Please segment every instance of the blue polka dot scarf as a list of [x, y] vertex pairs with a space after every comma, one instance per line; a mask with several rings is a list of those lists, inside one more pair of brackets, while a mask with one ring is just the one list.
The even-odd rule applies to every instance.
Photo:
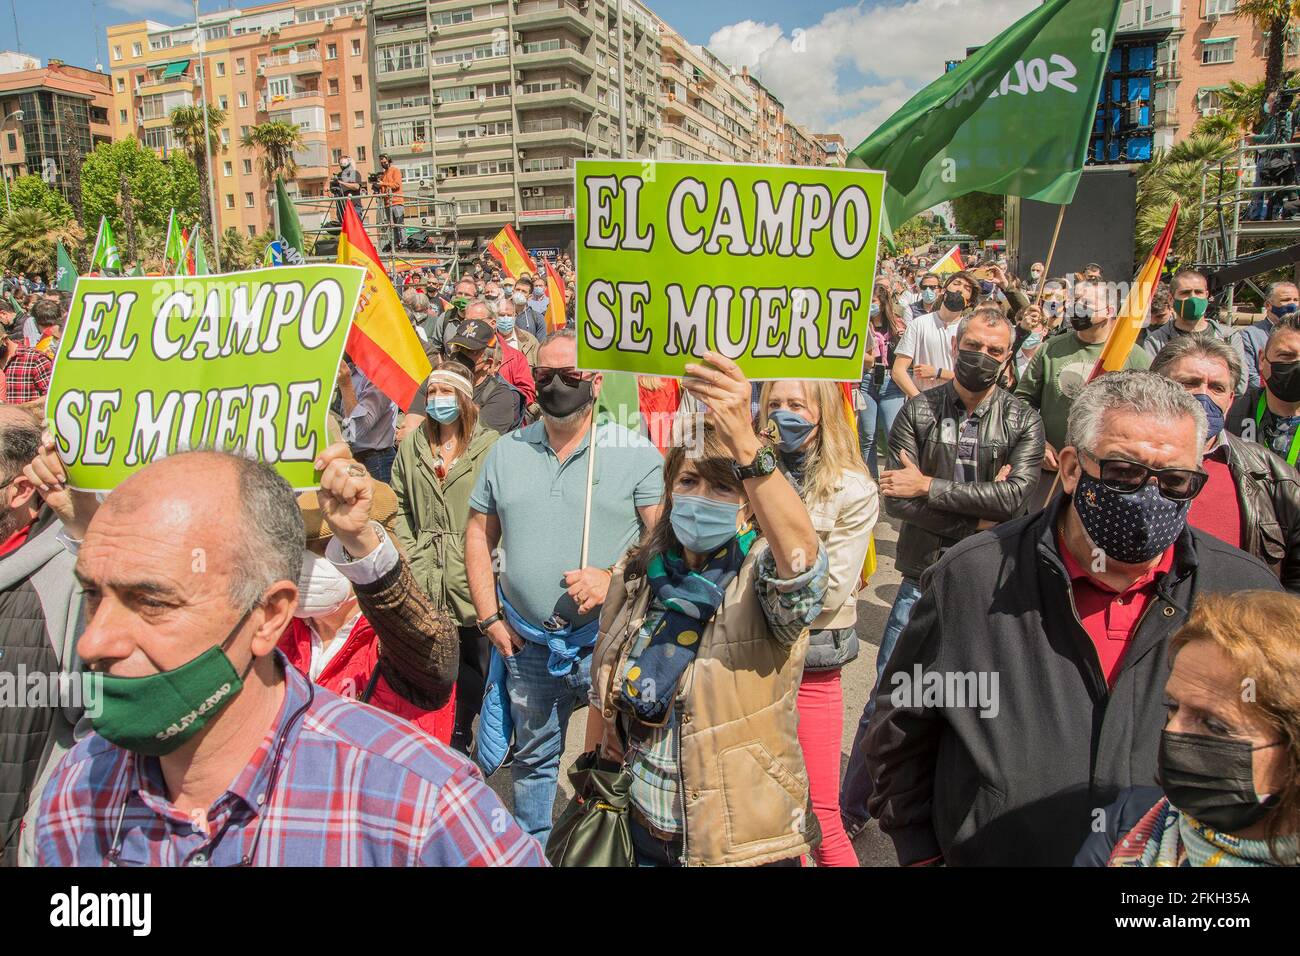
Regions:
[[701, 637], [723, 600], [726, 589], [737, 574], [758, 534], [751, 527], [730, 540], [711, 555], [702, 570], [691, 571], [679, 550], [658, 555], [649, 562], [647, 580], [664, 612], [653, 628], [648, 644], [634, 657], [630, 657], [620, 696], [622, 707], [645, 724], [663, 724], [669, 714], [681, 677], [696, 655]]

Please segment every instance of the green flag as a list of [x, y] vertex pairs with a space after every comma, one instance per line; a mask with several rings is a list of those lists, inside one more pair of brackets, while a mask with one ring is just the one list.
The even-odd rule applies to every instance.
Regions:
[[145, 275], [142, 263], [137, 262], [130, 275], [134, 277], [141, 277]]
[[600, 393], [595, 403], [597, 418], [601, 421], [611, 421], [635, 432], [639, 430], [640, 421], [639, 392], [637, 375], [630, 373], [605, 372], [603, 376]]
[[91, 261], [91, 269], [104, 274], [121, 271], [121, 262], [111, 227], [106, 217], [102, 216]]
[[56, 242], [56, 263], [57, 267], [55, 285], [58, 290], [69, 292], [73, 290], [78, 273], [74, 264], [66, 249], [61, 241]]
[[201, 276], [211, 274], [206, 259], [205, 249], [199, 228], [196, 224], [194, 237], [195, 247], [195, 274]]
[[163, 274], [180, 274], [184, 271], [185, 259], [185, 245], [180, 226], [176, 221], [175, 213], [173, 209], [169, 215], [169, 222], [164, 251]]
[[301, 226], [295, 207], [285, 187], [283, 179], [277, 175], [276, 180], [276, 188], [280, 250], [283, 260], [280, 264], [289, 265], [304, 263], [304, 244]]
[[886, 171], [885, 222], [900, 225], [912, 216], [940, 203], [976, 191], [1023, 197], [1061, 205], [1071, 203], [1086, 156], [1121, 0], [1047, 0], [948, 73], [916, 94], [849, 155], [847, 166]]

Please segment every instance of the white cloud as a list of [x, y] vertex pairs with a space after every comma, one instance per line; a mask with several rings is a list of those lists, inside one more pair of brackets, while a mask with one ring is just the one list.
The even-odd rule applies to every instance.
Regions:
[[[987, 42], [1037, 5], [1037, 0], [913, 0], [909, 2], [869, 7], [861, 3], [828, 11], [816, 25], [787, 32], [779, 25], [745, 20], [717, 30], [706, 44], [722, 59], [735, 67], [745, 66], [784, 103], [788, 117], [816, 132], [840, 131], [852, 149], [918, 90], [941, 75], [947, 60], [964, 58], [966, 47]], [[862, 75], [868, 79], [849, 85], [841, 81], [843, 73]]]

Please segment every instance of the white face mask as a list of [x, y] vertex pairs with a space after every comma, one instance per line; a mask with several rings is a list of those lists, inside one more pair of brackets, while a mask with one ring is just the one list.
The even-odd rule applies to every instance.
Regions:
[[327, 559], [306, 551], [298, 584], [299, 592], [299, 603], [294, 613], [297, 618], [314, 618], [326, 616], [336, 611], [353, 596], [350, 581]]

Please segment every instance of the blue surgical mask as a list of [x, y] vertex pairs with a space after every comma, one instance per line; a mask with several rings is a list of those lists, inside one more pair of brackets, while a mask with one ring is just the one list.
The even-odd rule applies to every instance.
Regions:
[[446, 424], [456, 421], [460, 415], [459, 405], [455, 396], [438, 395], [433, 397], [426, 409], [428, 415], [439, 423]]
[[1022, 350], [1033, 350], [1042, 342], [1042, 335], [1038, 332], [1032, 332], [1023, 340], [1021, 346]]
[[1221, 431], [1224, 425], [1224, 412], [1207, 394], [1201, 393], [1193, 396], [1202, 406], [1205, 412], [1207, 420], [1207, 440], [1215, 438]]
[[880, 304], [876, 301], [872, 301], [869, 310], [869, 315], [873, 318], [878, 316], [880, 312]]
[[507, 335], [511, 333], [515, 327], [516, 323], [516, 316], [512, 315], [503, 315], [497, 317], [496, 327], [497, 331]]
[[802, 447], [809, 436], [818, 426], [796, 413], [783, 409], [772, 412], [769, 416], [769, 420], [775, 424], [779, 435], [778, 446], [782, 452], [791, 453]]
[[707, 554], [716, 550], [736, 536], [738, 531], [737, 522], [740, 506], [739, 502], [727, 502], [702, 496], [673, 495], [670, 519], [673, 531], [680, 544], [688, 550], [700, 554]]
[[926, 305], [931, 304], [938, 298], [938, 290], [931, 288], [926, 288], [921, 291], [922, 300]]
[[1295, 314], [1300, 307], [1293, 303], [1280, 306], [1269, 305], [1269, 309], [1272, 315], [1279, 319]]

